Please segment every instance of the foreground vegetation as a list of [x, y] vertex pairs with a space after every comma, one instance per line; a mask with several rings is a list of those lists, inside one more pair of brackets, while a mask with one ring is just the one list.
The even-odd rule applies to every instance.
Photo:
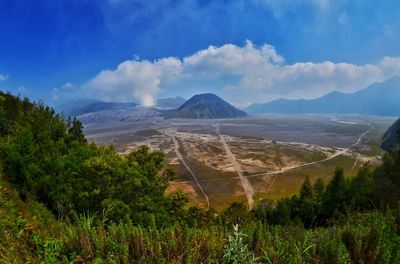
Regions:
[[87, 143], [82, 132], [82, 124], [77, 120], [64, 118], [42, 104], [36, 104], [0, 92], [0, 162], [2, 170], [0, 184], [0, 260], [5, 263], [224, 263], [400, 263], [400, 151], [392, 151], [385, 156], [382, 165], [376, 168], [364, 166], [355, 177], [346, 180], [341, 169], [337, 169], [331, 182], [326, 185], [320, 180], [313, 183], [306, 179], [298, 195], [278, 202], [265, 201], [249, 213], [243, 204], [235, 203], [219, 215], [212, 211], [205, 211], [189, 205], [187, 197], [182, 193], [165, 194], [165, 189], [175, 173], [164, 169], [164, 155], [159, 152], [152, 152], [143, 147], [125, 156], [118, 155], [111, 147], [100, 147]]
[[208, 227], [190, 227], [177, 224], [164, 228], [144, 227], [127, 222], [104, 224], [104, 219], [94, 216], [81, 216], [72, 222], [56, 220], [42, 205], [34, 201], [23, 202], [18, 198], [18, 194], [2, 182], [0, 201], [0, 254], [3, 263], [25, 262], [54, 263], [166, 263], [400, 263], [400, 211], [375, 212], [352, 215], [330, 227], [320, 227], [312, 229], [306, 229], [300, 225], [290, 224], [284, 226], [264, 224], [259, 221], [251, 221], [237, 229], [215, 223]]

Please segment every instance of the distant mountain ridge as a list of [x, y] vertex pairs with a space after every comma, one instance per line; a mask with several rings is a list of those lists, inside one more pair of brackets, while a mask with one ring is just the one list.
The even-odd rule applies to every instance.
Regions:
[[[68, 116], [78, 116], [91, 113], [101, 112], [103, 111], [124, 110], [136, 108], [140, 106], [136, 103], [132, 102], [107, 102], [99, 100], [91, 99], [86, 99], [82, 98], [80, 99], [71, 100], [55, 106], [56, 112], [62, 112]], [[157, 105], [153, 106], [154, 110], [161, 109], [175, 109], [182, 105], [187, 100], [179, 96], [178, 96], [174, 98], [165, 98], [157, 100]]]
[[382, 141], [381, 148], [385, 150], [388, 150], [393, 147], [399, 147], [400, 145], [400, 117], [385, 133], [382, 138]]
[[366, 88], [354, 93], [348, 94], [334, 91], [319, 98], [310, 100], [302, 99], [297, 100], [279, 99], [263, 104], [254, 104], [244, 109], [248, 112], [256, 114], [267, 113], [294, 114], [323, 114], [327, 113], [342, 114], [361, 114], [370, 115], [393, 116], [400, 116], [400, 78], [396, 77], [385, 82], [372, 84]]
[[116, 110], [131, 108], [139, 106], [135, 103], [129, 102], [130, 103], [110, 102], [106, 102], [98, 100], [88, 99], [75, 99], [77, 100], [72, 100], [59, 105], [54, 108], [59, 112], [63, 112], [66, 116], [79, 116], [85, 114], [103, 111]]
[[175, 110], [166, 113], [166, 118], [177, 118], [200, 119], [212, 119], [235, 118], [248, 116], [245, 112], [238, 109], [233, 106], [214, 94], [208, 93], [196, 95], [189, 99], [185, 103]]
[[63, 113], [67, 116], [77, 116], [84, 120], [91, 120], [116, 119], [120, 120], [131, 119], [137, 119], [149, 117], [183, 118], [202, 119], [215, 119], [228, 118], [245, 117], [247, 114], [231, 105], [219, 97], [213, 94], [199, 94], [186, 101], [183, 97], [159, 99], [156, 106], [150, 108], [146, 107], [142, 107], [135, 103], [106, 102], [98, 100], [88, 99], [78, 99], [66, 102], [55, 107], [57, 112]]

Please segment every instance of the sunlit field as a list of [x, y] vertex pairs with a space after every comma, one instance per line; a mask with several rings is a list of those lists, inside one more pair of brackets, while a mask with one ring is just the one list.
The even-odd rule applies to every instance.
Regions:
[[[218, 120], [154, 119], [150, 121], [131, 122], [127, 121], [97, 122], [87, 122], [85, 132], [90, 140], [99, 144], [111, 144], [122, 153], [133, 150], [144, 144], [153, 149], [160, 149], [166, 153], [168, 166], [177, 172], [177, 177], [170, 185], [171, 190], [181, 190], [188, 194], [192, 203], [206, 206], [206, 195], [212, 208], [220, 211], [234, 201], [247, 201], [237, 171], [228, 157], [221, 141], [222, 136], [239, 165], [243, 174], [250, 182], [254, 190], [255, 204], [265, 200], [275, 200], [296, 194], [307, 176], [312, 181], [322, 178], [325, 182], [329, 181], [337, 167], [342, 167], [348, 177], [354, 176], [363, 164], [379, 164], [382, 152], [379, 147], [381, 136], [396, 118], [385, 117], [350, 115], [343, 116], [323, 115], [300, 115], [296, 116], [278, 115], [264, 115], [238, 119]], [[178, 156], [177, 150], [183, 158], [186, 166]], [[219, 132], [215, 129], [219, 126]]]

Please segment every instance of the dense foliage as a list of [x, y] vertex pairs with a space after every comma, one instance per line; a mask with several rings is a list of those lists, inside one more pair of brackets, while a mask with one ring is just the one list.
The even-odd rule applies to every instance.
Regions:
[[0, 92], [0, 258], [3, 262], [66, 263], [303, 263], [400, 263], [400, 151], [394, 150], [384, 156], [382, 165], [372, 168], [366, 165], [352, 178], [346, 178], [341, 169], [337, 169], [331, 181], [326, 185], [321, 179], [313, 183], [306, 179], [298, 195], [277, 201], [263, 201], [250, 213], [244, 204], [235, 203], [219, 214], [208, 212], [196, 207], [189, 207], [187, 198], [183, 193], [164, 194], [169, 181], [175, 174], [164, 167], [164, 154], [142, 147], [127, 155], [118, 155], [112, 147], [99, 147], [86, 141], [82, 131], [82, 124], [76, 119], [64, 118], [42, 103], [35, 103]]
[[306, 229], [298, 225], [271, 225], [253, 221], [234, 229], [230, 226], [215, 224], [209, 227], [188, 227], [177, 224], [164, 228], [146, 228], [128, 221], [117, 224], [112, 223], [105, 225], [92, 216], [80, 217], [73, 222], [57, 221], [44, 207], [33, 200], [22, 202], [14, 191], [5, 182], [0, 182], [0, 255], [2, 263], [207, 263], [281, 263], [285, 264], [326, 263], [400, 263], [400, 210], [355, 214], [335, 226]]
[[318, 179], [313, 186], [307, 177], [303, 184], [298, 195], [288, 198], [280, 200], [277, 203], [266, 201], [254, 210], [256, 218], [272, 224], [277, 224], [284, 225], [290, 223], [299, 223], [308, 228], [323, 225], [329, 225], [334, 223], [350, 214], [358, 212], [368, 212], [374, 210], [378, 210], [383, 211], [389, 208], [396, 209], [400, 204], [400, 151], [392, 150], [384, 156], [382, 164], [376, 168], [372, 168], [367, 164], [360, 169], [355, 177], [349, 178], [345, 178], [342, 169], [338, 168], [330, 182], [325, 187], [322, 179]]
[[33, 196], [43, 203], [60, 218], [87, 213], [98, 214], [107, 213], [108, 219], [117, 221], [128, 217], [135, 223], [146, 224], [154, 222], [158, 225], [171, 224], [178, 221], [179, 211], [186, 201], [186, 197], [178, 193], [168, 197], [164, 195], [169, 178], [173, 177], [170, 171], [162, 172], [164, 161], [164, 155], [157, 151], [151, 153], [147, 147], [142, 147], [126, 156], [117, 154], [112, 147], [100, 147], [87, 143], [82, 131], [82, 124], [77, 119], [67, 119], [57, 114], [50, 108], [41, 103], [31, 103], [28, 99], [21, 100], [9, 94], [0, 93], [0, 126], [1, 130], [0, 153], [3, 171], [9, 181], [17, 188], [24, 199], [28, 196]]

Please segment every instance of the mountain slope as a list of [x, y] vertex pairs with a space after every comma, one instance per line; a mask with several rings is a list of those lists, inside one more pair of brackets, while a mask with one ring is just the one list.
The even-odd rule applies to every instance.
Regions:
[[166, 115], [167, 118], [180, 118], [203, 119], [215, 119], [230, 118], [245, 117], [247, 114], [231, 105], [219, 97], [213, 94], [202, 94], [196, 95], [191, 98], [182, 105], [177, 109], [173, 111], [168, 112]]
[[384, 115], [391, 116], [400, 116], [400, 106], [399, 102], [400, 96], [400, 78], [398, 77], [382, 83], [377, 83], [359, 91], [351, 94], [336, 92], [332, 92], [326, 95], [316, 99], [308, 100], [303, 99], [297, 100], [280, 99], [264, 104], [253, 104], [245, 109], [250, 113], [271, 113], [294, 114], [323, 113], [348, 114]]
[[157, 104], [155, 107], [155, 108], [164, 109], [175, 109], [179, 107], [186, 102], [186, 99], [179, 96], [178, 96], [174, 98], [169, 98], [159, 99], [157, 100]]
[[400, 141], [400, 117], [385, 133], [383, 136], [382, 141], [381, 147], [385, 150], [389, 150], [391, 147], [396, 146], [398, 147], [400, 144], [399, 139]]
[[98, 100], [86, 99], [78, 99], [76, 100], [69, 101], [55, 107], [58, 112], [62, 112], [68, 116], [77, 116], [85, 114], [103, 111], [112, 110], [117, 110], [135, 107], [138, 105], [135, 103], [126, 103], [110, 102], [106, 102]]

